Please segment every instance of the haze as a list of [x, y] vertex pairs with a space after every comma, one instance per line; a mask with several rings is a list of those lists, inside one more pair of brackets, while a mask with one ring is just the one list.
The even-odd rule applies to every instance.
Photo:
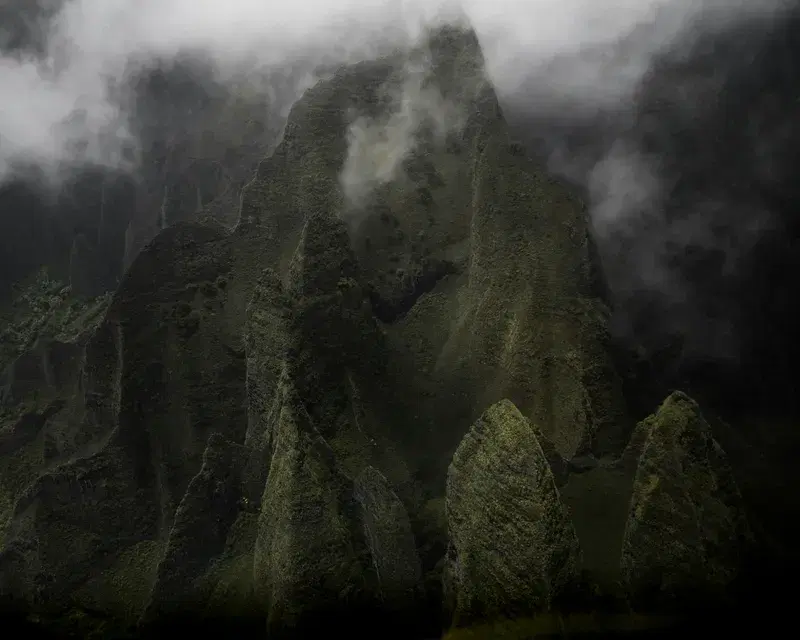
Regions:
[[[457, 17], [456, 3], [444, 0], [296, 0], [292, 2], [259, 0], [65, 0], [52, 19], [37, 24], [43, 51], [6, 51], [0, 62], [0, 181], [9, 178], [19, 164], [34, 164], [49, 171], [86, 162], [118, 167], [125, 163], [123, 145], [131, 142], [122, 90], [131, 71], [153, 59], [165, 60], [193, 51], [213, 59], [222, 75], [247, 60], [276, 68], [300, 57], [333, 63], [373, 56], [383, 49], [418, 37], [423, 27]], [[491, 76], [500, 93], [510, 95], [537, 69], [556, 58], [563, 59], [555, 74], [544, 75], [538, 93], [564, 95], [575, 100], [605, 103], [622, 100], [644, 73], [653, 54], [669, 45], [680, 32], [700, 20], [709, 26], [751, 15], [755, 3], [762, 14], [780, 5], [777, 1], [756, 3], [676, 0], [466, 0], [461, 5], [482, 39]], [[612, 46], [643, 23], [653, 26], [645, 44], [627, 51], [624, 60], [606, 60], [601, 56], [579, 57], [587, 48]]]

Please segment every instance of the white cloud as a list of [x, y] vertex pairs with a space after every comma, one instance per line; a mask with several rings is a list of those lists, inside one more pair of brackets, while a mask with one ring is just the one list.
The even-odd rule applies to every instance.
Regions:
[[388, 88], [391, 107], [388, 113], [373, 117], [355, 114], [348, 131], [348, 152], [340, 177], [344, 193], [350, 204], [357, 208], [364, 203], [373, 189], [396, 179], [401, 171], [403, 162], [416, 148], [418, 141], [417, 136], [423, 126], [431, 127], [436, 138], [442, 143], [447, 134], [462, 128], [467, 114], [461, 105], [444, 97], [436, 85], [426, 82], [431, 71], [429, 60], [424, 60], [415, 65], [409, 64], [403, 69], [400, 89], [393, 92]]
[[[109, 92], [109, 82], [121, 82], [132, 64], [194, 50], [212, 58], [222, 70], [252, 57], [277, 67], [296, 57], [326, 58], [330, 61], [359, 59], [402, 39], [414, 39], [424, 27], [457, 3], [444, 0], [65, 0], [62, 9], [45, 28], [46, 53], [43, 57], [7, 55], [0, 61], [0, 89], [4, 98], [0, 110], [0, 176], [7, 175], [14, 163], [27, 162], [50, 168], [86, 159], [116, 166], [124, 156], [120, 151], [128, 136], [125, 109]], [[531, 73], [540, 73], [548, 62], [560, 57], [561, 62], [542, 75], [540, 96], [557, 93], [593, 100], [617, 100], [644, 72], [654, 51], [668, 44], [686, 23], [702, 14], [716, 23], [752, 10], [752, 3], [678, 0], [463, 0], [462, 4], [484, 43], [491, 77], [503, 94], [513, 92]], [[601, 56], [576, 56], [588, 48], [616, 42], [641, 23], [650, 21], [655, 26], [621, 59], [603, 60]]]

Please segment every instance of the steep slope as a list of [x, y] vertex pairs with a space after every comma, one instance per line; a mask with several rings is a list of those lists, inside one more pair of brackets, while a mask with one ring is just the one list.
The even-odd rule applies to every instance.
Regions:
[[[623, 450], [631, 430], [610, 350], [605, 307], [583, 205], [562, 185], [550, 178], [510, 138], [473, 32], [452, 26], [438, 30], [415, 50], [341, 69], [307, 91], [292, 109], [282, 140], [243, 188], [233, 227], [207, 217], [166, 227], [132, 261], [107, 308], [71, 345], [74, 363], [56, 403], [2, 426], [2, 462], [25, 471], [2, 485], [8, 522], [0, 553], [0, 598], [43, 615], [75, 610], [113, 619], [113, 625], [209, 624], [235, 616], [276, 637], [345, 632], [349, 635], [417, 637], [487, 618], [557, 609], [558, 596], [579, 579], [585, 533], [571, 521], [590, 498], [573, 499], [574, 478]], [[399, 106], [393, 94], [413, 98], [417, 89], [450, 116], [439, 129], [433, 113], [421, 119], [399, 167], [360, 201], [354, 200], [347, 173], [357, 124], [386, 132]], [[50, 453], [21, 449], [35, 430]], [[596, 553], [622, 546], [622, 526]], [[18, 392], [36, 397], [44, 383], [35, 380]], [[440, 616], [444, 595], [453, 609]]]
[[[59, 435], [53, 427], [46, 435], [58, 435], [63, 448], [45, 462], [44, 473], [19, 496], [0, 565], [26, 566], [27, 585], [15, 592], [28, 599], [61, 606], [91, 574], [122, 570], [113, 563], [141, 542], [149, 553], [168, 534], [176, 508], [199, 465], [211, 424], [236, 441], [244, 436], [243, 390], [238, 382], [244, 375], [244, 360], [223, 347], [221, 331], [214, 329], [218, 289], [212, 279], [226, 271], [225, 251], [213, 252], [212, 243], [221, 233], [210, 228], [175, 228], [158, 239], [130, 270], [101, 323], [87, 345], [77, 401], [80, 406], [69, 413]], [[112, 595], [124, 606], [131, 594], [120, 591]], [[230, 380], [237, 381], [239, 392], [228, 387]], [[203, 292], [190, 283], [206, 282]], [[69, 557], [54, 550], [72, 548]], [[172, 248], [164, 255], [159, 248], [166, 244]], [[190, 309], [193, 302], [204, 311]]]
[[[622, 446], [626, 424], [616, 377], [606, 350], [605, 309], [596, 287], [592, 248], [581, 203], [527, 159], [511, 141], [493, 92], [483, 77], [480, 50], [472, 35], [444, 30], [434, 39], [433, 48], [460, 54], [443, 53], [431, 73], [445, 75], [441, 92], [457, 101], [470, 100], [474, 106], [465, 113], [464, 126], [440, 143], [424, 138], [407, 160], [405, 175], [377, 192], [369, 213], [353, 233], [354, 246], [372, 285], [375, 310], [387, 324], [387, 335], [397, 357], [391, 360], [395, 381], [406, 381], [394, 389], [398, 400], [396, 433], [407, 432], [414, 452], [431, 451], [431, 459], [423, 462], [436, 477], [443, 478], [447, 460], [456, 447], [465, 426], [452, 430], [442, 425], [470, 425], [488, 405], [507, 397], [533, 418], [566, 458], [594, 446], [600, 451]], [[404, 397], [416, 398], [412, 412], [402, 407]], [[459, 78], [459, 84], [448, 87], [448, 72]]]
[[631, 591], [634, 607], [681, 611], [694, 601], [708, 607], [730, 597], [729, 587], [735, 580], [752, 537], [740, 493], [724, 451], [714, 439], [709, 426], [696, 403], [683, 394], [675, 393], [665, 400], [655, 415], [640, 424], [632, 446], [641, 448], [623, 541], [621, 563], [623, 578]]
[[445, 575], [452, 600], [454, 627], [465, 627], [480, 621], [510, 618], [549, 611], [561, 592], [578, 580], [581, 558], [578, 540], [566, 510], [561, 502], [550, 467], [537, 438], [536, 430], [509, 401], [503, 401], [488, 409], [467, 434], [456, 452], [448, 475], [447, 502], [450, 547]]
[[307, 70], [301, 64], [281, 75], [258, 71], [219, 80], [210, 62], [187, 57], [162, 66], [157, 62], [131, 73], [131, 101], [124, 105], [139, 146], [138, 168], [133, 173], [97, 165], [66, 172], [59, 188], [46, 184], [34, 170], [5, 178], [0, 186], [0, 309], [4, 304], [13, 285], [44, 265], [52, 277], [70, 285], [75, 296], [96, 296], [114, 290], [139, 251], [164, 227], [205, 213], [230, 226], [238, 218], [241, 190], [251, 179], [258, 162], [277, 144], [285, 119], [285, 112], [305, 85]]

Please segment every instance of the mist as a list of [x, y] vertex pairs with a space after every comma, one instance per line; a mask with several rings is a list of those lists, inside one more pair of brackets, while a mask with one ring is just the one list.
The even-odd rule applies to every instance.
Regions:
[[[279, 69], [299, 59], [332, 65], [373, 57], [396, 46], [415, 42], [428, 26], [455, 19], [459, 3], [478, 33], [485, 50], [489, 74], [501, 95], [513, 95], [532, 74], [538, 77], [536, 101], [565, 99], [586, 104], [586, 108], [623, 101], [648, 68], [653, 55], [668, 46], [682, 31], [699, 19], [713, 28], [735, 18], [751, 17], [748, 3], [678, 0], [511, 0], [499, 1], [465, 0], [461, 3], [445, 0], [299, 0], [291, 3], [260, 0], [50, 0], [40, 5], [47, 8], [26, 22], [37, 48], [7, 51], [0, 60], [0, 84], [4, 98], [0, 118], [0, 181], [13, 176], [17, 166], [33, 164], [57, 174], [59, 169], [89, 162], [116, 168], [131, 168], [131, 147], [136, 145], [126, 101], [126, 83], [137, 69], [156, 59], [162, 61], [189, 53], [211, 59], [221, 77], [254, 60], [266, 68]], [[646, 37], [629, 46], [622, 57], [596, 52], [619, 42], [642, 25], [651, 25]], [[777, 2], [758, 2], [760, 13], [779, 6]], [[14, 34], [6, 32], [0, 43], [11, 41]]]
[[[718, 283], [737, 272], [759, 238], [775, 226], [773, 213], [762, 203], [702, 185], [720, 158], [698, 153], [693, 186], [676, 199], [676, 185], [686, 182], [666, 152], [689, 135], [705, 135], [698, 123], [724, 117], [715, 97], [733, 73], [746, 67], [751, 50], [733, 48], [727, 58], [704, 53], [707, 43], [747, 29], [768, 33], [794, 4], [786, 0], [360, 0], [41, 0], [37, 3], [6, 0], [0, 4], [0, 185], [29, 175], [32, 168], [56, 187], [67, 177], [90, 165], [130, 174], [141, 170], [134, 90], [144, 70], [187, 60], [201, 60], [211, 81], [236, 93], [244, 91], [273, 95], [272, 77], [290, 78], [289, 97], [275, 107], [284, 117], [288, 107], [314, 80], [312, 75], [296, 76], [298, 64], [309, 70], [376, 58], [398, 48], [418, 45], [430, 28], [467, 19], [479, 36], [488, 72], [508, 118], [550, 170], [575, 183], [584, 192], [604, 266], [618, 301], [658, 299], [659, 330], [693, 335], [691, 349], [716, 355], [736, 352], [735, 312], [729, 301], [717, 308], [715, 329], [703, 329], [709, 300], [717, 300]], [[340, 177], [351, 202], [363, 204], [375, 186], [395, 179], [403, 158], [415, 148], [418, 127], [431, 124], [443, 134], [460, 126], [464, 108], [424, 85], [425, 68], [407, 72], [388, 115], [379, 119], [352, 113], [348, 154]], [[731, 177], [733, 183], [754, 172], [769, 182], [776, 174], [774, 147], [785, 133], [786, 114], [757, 116], [737, 152], [747, 156]], [[700, 289], [676, 259], [696, 248], [715, 254], [714, 279]], [[713, 61], [698, 71], [694, 60], [705, 55]], [[622, 312], [617, 321], [630, 325], [640, 321]], [[695, 156], [682, 152], [684, 165], [691, 166]]]
[[469, 96], [475, 96], [485, 83], [485, 78], [463, 78], [460, 83], [462, 98], [445, 97], [439, 87], [430, 81], [433, 72], [432, 59], [424, 49], [407, 60], [397, 72], [399, 83], [388, 83], [381, 89], [388, 109], [376, 116], [352, 112], [347, 133], [348, 150], [340, 175], [340, 182], [347, 205], [346, 217], [355, 223], [363, 212], [363, 206], [377, 187], [397, 180], [403, 170], [403, 161], [417, 148], [419, 133], [426, 128], [438, 144], [443, 144], [448, 134], [460, 131], [466, 123], [468, 114], [465, 103]]

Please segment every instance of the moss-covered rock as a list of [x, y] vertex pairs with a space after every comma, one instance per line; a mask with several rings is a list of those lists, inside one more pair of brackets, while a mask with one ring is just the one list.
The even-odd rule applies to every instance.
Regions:
[[[137, 465], [120, 432], [116, 431], [104, 449], [96, 455], [46, 473], [29, 486], [16, 502], [6, 544], [0, 555], [0, 591], [10, 593], [32, 605], [64, 610], [74, 602], [75, 593], [91, 574], [118, 555], [142, 541], [155, 538], [158, 523], [152, 487], [137, 479]], [[122, 601], [128, 596], [122, 588], [116, 595]]]
[[84, 349], [93, 332], [101, 321], [111, 298], [105, 295], [92, 299], [76, 297], [68, 286], [50, 277], [46, 269], [42, 269], [16, 286], [9, 304], [0, 311], [0, 542], [4, 538], [16, 501], [25, 489], [49, 466], [56, 463], [71, 448], [73, 439], [69, 424], [75, 419], [74, 410], [80, 403], [80, 382]]
[[13, 384], [14, 372], [8, 370], [17, 358], [33, 347], [37, 340], [53, 340], [72, 343], [89, 334], [98, 324], [111, 299], [110, 293], [88, 298], [77, 296], [68, 284], [53, 278], [44, 267], [15, 286], [12, 298], [6, 308], [0, 308], [0, 374], [4, 374], [9, 378], [4, 384], [9, 385]]
[[260, 276], [247, 308], [247, 318], [244, 333], [246, 360], [248, 422], [246, 444], [258, 450], [269, 451], [271, 438], [270, 426], [274, 420], [275, 401], [280, 377], [284, 369], [290, 342], [288, 323], [291, 307], [279, 277], [272, 269], [266, 269]]
[[315, 214], [308, 219], [290, 267], [288, 290], [293, 306], [290, 322], [292, 347], [287, 366], [299, 393], [317, 427], [327, 437], [334, 437], [355, 420], [352, 407], [358, 387], [372, 386], [376, 377], [382, 375], [386, 356], [383, 333], [375, 320], [361, 285], [357, 262], [350, 249], [346, 225], [335, 217], [325, 214]]
[[447, 512], [450, 546], [445, 574], [455, 627], [468, 626], [477, 622], [547, 611], [556, 596], [578, 577], [581, 553], [574, 530], [559, 496], [550, 467], [536, 437], [536, 430], [510, 401], [502, 401], [487, 410], [464, 438], [451, 463], [447, 484]]
[[640, 609], [684, 610], [689, 607], [723, 604], [741, 566], [751, 535], [740, 493], [723, 450], [713, 437], [709, 426], [696, 403], [683, 393], [675, 392], [665, 400], [657, 412], [638, 425], [634, 441], [641, 447], [623, 542], [621, 564], [623, 577], [629, 588], [634, 606]]
[[[210, 573], [214, 564], [231, 560], [224, 557], [231, 529], [242, 512], [257, 511], [258, 503], [252, 500], [260, 496], [248, 496], [246, 474], [251, 453], [247, 448], [227, 441], [218, 434], [212, 434], [204, 453], [202, 467], [190, 483], [177, 509], [164, 555], [159, 564], [157, 579], [153, 587], [151, 598], [143, 617], [146, 622], [184, 616], [196, 615], [201, 609], [206, 616], [215, 613], [210, 607], [212, 591], [216, 585]], [[243, 610], [251, 603], [246, 592], [242, 602], [214, 602], [215, 608], [224, 605], [229, 611], [238, 606]]]
[[278, 633], [312, 624], [318, 616], [324, 616], [356, 606], [366, 591], [366, 556], [354, 543], [354, 526], [357, 514], [351, 483], [338, 468], [334, 453], [314, 427], [295, 391], [287, 383], [282, 390], [281, 410], [275, 426], [271, 464], [262, 500], [255, 554], [256, 589], [268, 614], [268, 627]]
[[355, 495], [361, 507], [361, 516], [368, 546], [377, 578], [381, 599], [388, 608], [401, 611], [412, 611], [422, 583], [422, 571], [419, 555], [406, 508], [396, 495], [385, 477], [373, 467], [367, 467], [355, 480]]
[[125, 566], [153, 577], [158, 555], [148, 554], [149, 570], [132, 561], [120, 565], [119, 558], [146, 542], [165, 538], [191, 479], [199, 472], [207, 438], [212, 428], [239, 442], [245, 434], [244, 396], [244, 359], [226, 346], [221, 326], [223, 313], [205, 309], [197, 330], [189, 339], [180, 333], [174, 309], [183, 303], [195, 307], [199, 293], [186, 285], [214, 280], [229, 269], [224, 234], [217, 228], [187, 225], [172, 227], [137, 258], [86, 345], [78, 387], [73, 390], [72, 406], [64, 421], [47, 424], [43, 434], [46, 451], [55, 450], [49, 459], [41, 456], [25, 490], [16, 500], [0, 565], [0, 580], [28, 602], [51, 606], [67, 606], [77, 600], [99, 603], [113, 611], [125, 609], [124, 602], [134, 600], [144, 606], [139, 587], [135, 596], [120, 588], [114, 595], [91, 593], [88, 585], [94, 577], [113, 574], [125, 584]]
[[[384, 419], [404, 439], [428, 477], [444, 478], [446, 463], [466, 431], [486, 407], [507, 397], [538, 425], [564, 459], [583, 453], [611, 454], [622, 448], [629, 432], [622, 389], [609, 351], [608, 310], [595, 285], [597, 266], [583, 204], [568, 187], [549, 177], [541, 166], [510, 150], [508, 129], [496, 97], [485, 75], [480, 49], [470, 33], [454, 26], [434, 35], [429, 47], [431, 66], [429, 85], [455, 104], [457, 125], [443, 138], [421, 132], [404, 162], [404, 171], [393, 182], [377, 187], [358, 215], [351, 234], [376, 314], [385, 325], [390, 353], [391, 380]], [[419, 201], [420, 188], [426, 192], [425, 202]]]
[[[591, 250], [581, 202], [510, 147], [501, 111], [486, 77], [477, 40], [469, 30], [448, 27], [416, 51], [342, 68], [309, 90], [292, 109], [282, 141], [246, 185], [225, 218], [240, 220], [233, 229], [208, 221], [168, 225], [133, 259], [115, 294], [93, 325], [83, 316], [67, 327], [91, 327], [70, 361], [76, 363], [65, 409], [50, 417], [49, 400], [14, 416], [0, 443], [13, 452], [13, 483], [0, 473], [0, 508], [12, 515], [0, 561], [0, 585], [33, 603], [90, 607], [134, 620], [149, 603], [148, 621], [180, 603], [241, 616], [258, 608], [275, 634], [323, 620], [325, 628], [351, 629], [348, 611], [366, 623], [368, 611], [413, 616], [415, 583], [426, 582], [429, 600], [446, 564], [459, 619], [545, 609], [574, 574], [580, 553], [557, 493], [580, 449], [609, 449], [625, 423], [606, 347], [606, 309], [591, 288]], [[340, 179], [354, 113], [381, 123], [393, 106], [386, 96], [403, 84], [409, 59], [430, 61], [424, 86], [438, 91], [458, 118], [445, 136], [423, 126], [398, 178], [378, 188], [360, 212], [347, 203]], [[179, 218], [205, 202], [194, 172], [186, 186], [171, 184], [156, 200]], [[34, 391], [54, 375], [26, 337], [13, 359], [35, 375]], [[443, 516], [444, 467], [463, 438], [449, 475], [447, 519]], [[444, 562], [445, 520], [452, 536], [452, 556]], [[500, 402], [475, 424], [483, 409], [508, 396], [517, 406]], [[504, 523], [508, 535], [497, 537], [492, 520]]]
[[[350, 619], [357, 612], [413, 605], [413, 598], [400, 602], [400, 595], [413, 590], [416, 573], [387, 559], [386, 538], [392, 530], [411, 536], [404, 539], [412, 568], [416, 551], [407, 521], [387, 522], [378, 518], [386, 509], [399, 518], [406, 510], [387, 486], [367, 481], [379, 476], [362, 474], [372, 463], [407, 481], [403, 465], [392, 458], [391, 441], [377, 447], [377, 439], [384, 437], [377, 425], [369, 421], [360, 397], [374, 390], [383, 371], [383, 336], [366, 301], [344, 223], [326, 214], [314, 214], [308, 219], [290, 264], [285, 288], [273, 273], [265, 271], [250, 303], [247, 338], [250, 417], [248, 441], [262, 449], [268, 458], [269, 473], [262, 497], [254, 559], [257, 592], [274, 634], [313, 627], [321, 616]], [[385, 592], [380, 588], [375, 571], [384, 570]], [[330, 618], [327, 626], [345, 623]], [[354, 485], [356, 475], [364, 481]]]

